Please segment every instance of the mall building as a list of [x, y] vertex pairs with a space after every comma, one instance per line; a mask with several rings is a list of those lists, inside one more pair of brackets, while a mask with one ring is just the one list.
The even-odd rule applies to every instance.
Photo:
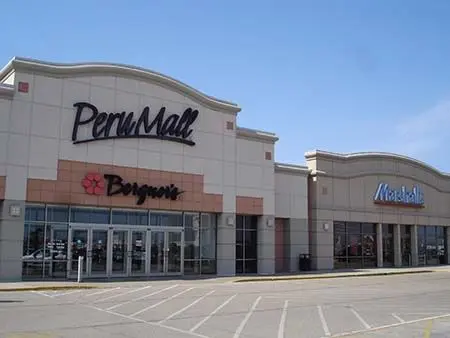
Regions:
[[309, 257], [312, 269], [323, 270], [347, 268], [391, 267], [445, 264], [449, 263], [450, 176], [413, 159], [391, 154], [369, 153], [343, 155], [319, 151], [306, 153], [306, 164], [302, 166], [275, 162], [275, 144], [278, 139], [273, 133], [238, 127], [235, 120], [241, 109], [236, 104], [209, 96], [170, 77], [137, 67], [105, 63], [59, 64], [15, 57], [0, 72], [0, 281], [28, 279], [77, 278], [79, 257], [83, 257], [83, 278], [104, 278], [200, 275], [232, 276], [243, 274], [269, 274], [298, 272], [300, 257]]

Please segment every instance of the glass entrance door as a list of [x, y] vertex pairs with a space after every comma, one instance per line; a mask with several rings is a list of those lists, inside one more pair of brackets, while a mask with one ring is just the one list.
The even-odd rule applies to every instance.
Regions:
[[70, 226], [69, 237], [69, 241], [70, 245], [68, 265], [69, 276], [76, 276], [78, 272], [78, 260], [80, 256], [83, 257], [83, 269], [82, 271], [84, 276], [107, 276], [108, 248], [108, 229], [97, 229], [86, 226], [87, 227], [75, 226]]
[[70, 252], [69, 254], [68, 267], [69, 274], [77, 274], [78, 270], [78, 263], [79, 257], [84, 257], [82, 273], [86, 275], [87, 267], [86, 261], [88, 249], [88, 229], [70, 228], [69, 238]]
[[181, 274], [181, 265], [182, 259], [181, 255], [183, 246], [182, 243], [182, 232], [174, 232], [168, 231], [170, 232], [166, 232], [167, 244], [166, 264], [167, 268], [166, 269], [166, 273], [175, 274]]
[[112, 268], [111, 270], [113, 275], [127, 275], [128, 271], [127, 272], [128, 260], [128, 230], [112, 230]]
[[166, 242], [165, 239], [165, 231], [151, 231], [151, 246], [150, 269], [150, 274], [163, 274], [165, 271], [164, 267]]
[[117, 277], [138, 276], [178, 275], [183, 273], [183, 239], [184, 241], [182, 229], [168, 229], [160, 228], [156, 230], [126, 227], [112, 227], [75, 224], [70, 226], [68, 243], [69, 247], [67, 267], [69, 277], [76, 278], [78, 271], [78, 258], [83, 256], [83, 277], [106, 277], [113, 276]]
[[146, 245], [146, 231], [131, 231], [131, 275], [144, 275], [146, 271], [146, 250], [147, 252]]
[[150, 269], [150, 274], [153, 275], [182, 274], [182, 232], [180, 231], [163, 230], [161, 231], [151, 231], [151, 246]]
[[90, 275], [98, 275], [102, 276], [107, 274], [107, 262], [108, 254], [107, 256], [108, 238], [108, 230], [103, 230], [92, 229], [90, 242], [91, 250], [89, 255], [88, 253], [88, 266], [90, 266]]

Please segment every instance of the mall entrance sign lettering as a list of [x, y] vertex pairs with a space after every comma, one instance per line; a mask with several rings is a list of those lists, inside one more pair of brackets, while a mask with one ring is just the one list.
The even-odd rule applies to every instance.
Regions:
[[152, 198], [176, 200], [183, 192], [178, 187], [173, 184], [157, 186], [146, 184], [139, 184], [136, 182], [132, 183], [124, 181], [120, 175], [108, 174], [101, 175], [97, 173], [89, 173], [84, 178], [81, 183], [85, 190], [85, 192], [91, 195], [104, 195], [106, 189], [106, 196], [112, 196], [120, 194], [124, 196], [137, 196], [136, 205], [142, 205], [148, 197]]
[[[141, 138], [158, 139], [186, 144], [193, 147], [195, 143], [191, 138], [193, 132], [192, 125], [197, 120], [199, 113], [198, 109], [186, 108], [182, 114], [166, 114], [166, 108], [162, 106], [154, 117], [150, 117], [150, 106], [145, 106], [139, 115], [132, 112], [123, 112], [119, 113], [111, 112], [100, 112], [96, 106], [87, 102], [78, 102], [73, 105], [76, 109], [75, 120], [73, 125], [72, 140], [74, 144], [84, 143], [102, 140], [113, 139]], [[79, 139], [79, 128], [83, 126], [88, 126], [91, 130], [89, 138]]]
[[378, 186], [376, 192], [374, 196], [374, 203], [379, 204], [392, 205], [409, 207], [422, 208], [424, 207], [424, 196], [423, 192], [419, 186], [413, 185], [410, 190], [404, 185], [396, 189], [389, 186], [389, 184], [381, 182]]
[[153, 186], [145, 184], [141, 185], [135, 182], [133, 183], [124, 182], [124, 181], [120, 176], [116, 175], [105, 174], [104, 177], [107, 182], [107, 187], [106, 192], [107, 196], [111, 196], [119, 194], [126, 196], [130, 195], [137, 196], [137, 205], [142, 205], [145, 201], [147, 197], [156, 198], [164, 198], [172, 200], [177, 200], [178, 196], [184, 192], [179, 190], [180, 189], [173, 184], [162, 186]]

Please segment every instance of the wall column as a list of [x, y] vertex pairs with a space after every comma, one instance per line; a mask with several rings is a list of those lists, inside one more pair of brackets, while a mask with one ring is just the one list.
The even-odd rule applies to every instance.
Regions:
[[412, 225], [411, 228], [411, 262], [412, 266], [418, 266], [419, 261], [418, 256], [418, 248], [417, 241], [418, 243], [417, 236], [417, 225]]
[[[235, 276], [235, 271], [236, 239], [236, 227], [235, 229], [236, 219], [235, 214], [227, 213], [223, 213], [218, 215], [217, 222], [217, 276]], [[229, 217], [232, 221], [231, 226], [228, 221]]]
[[257, 248], [258, 270], [258, 274], [275, 274], [275, 217], [266, 215], [258, 217], [257, 238]]
[[394, 251], [394, 266], [396, 267], [400, 267], [402, 266], [402, 262], [401, 243], [401, 232], [400, 225], [398, 224], [394, 224]]
[[288, 220], [289, 224], [288, 228], [289, 230], [288, 237], [289, 235], [289, 272], [295, 272], [299, 271], [299, 259], [300, 255], [305, 254], [310, 254], [309, 249], [309, 238], [308, 221], [309, 220], [305, 219], [292, 218]]
[[446, 227], [445, 230], [445, 240], [446, 238], [445, 245], [446, 259], [446, 264], [450, 264], [450, 227]]
[[383, 227], [381, 223], [378, 223], [376, 227], [376, 233], [377, 261], [377, 266], [378, 268], [382, 268], [383, 266], [383, 233], [382, 229]]
[[[0, 202], [0, 281], [18, 281], [22, 279], [22, 262], [23, 250], [24, 228], [25, 202], [21, 201], [5, 200]], [[15, 216], [10, 215], [10, 207], [13, 206], [18, 207], [21, 215]]]

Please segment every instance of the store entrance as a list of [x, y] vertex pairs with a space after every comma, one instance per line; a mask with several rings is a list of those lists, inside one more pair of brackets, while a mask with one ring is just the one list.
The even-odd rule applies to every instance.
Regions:
[[83, 262], [83, 277], [118, 277], [179, 275], [183, 274], [183, 231], [180, 227], [175, 229], [155, 228], [129, 227], [73, 224], [69, 226], [68, 273], [68, 278], [76, 278], [78, 271], [78, 260], [80, 256], [84, 257]]

